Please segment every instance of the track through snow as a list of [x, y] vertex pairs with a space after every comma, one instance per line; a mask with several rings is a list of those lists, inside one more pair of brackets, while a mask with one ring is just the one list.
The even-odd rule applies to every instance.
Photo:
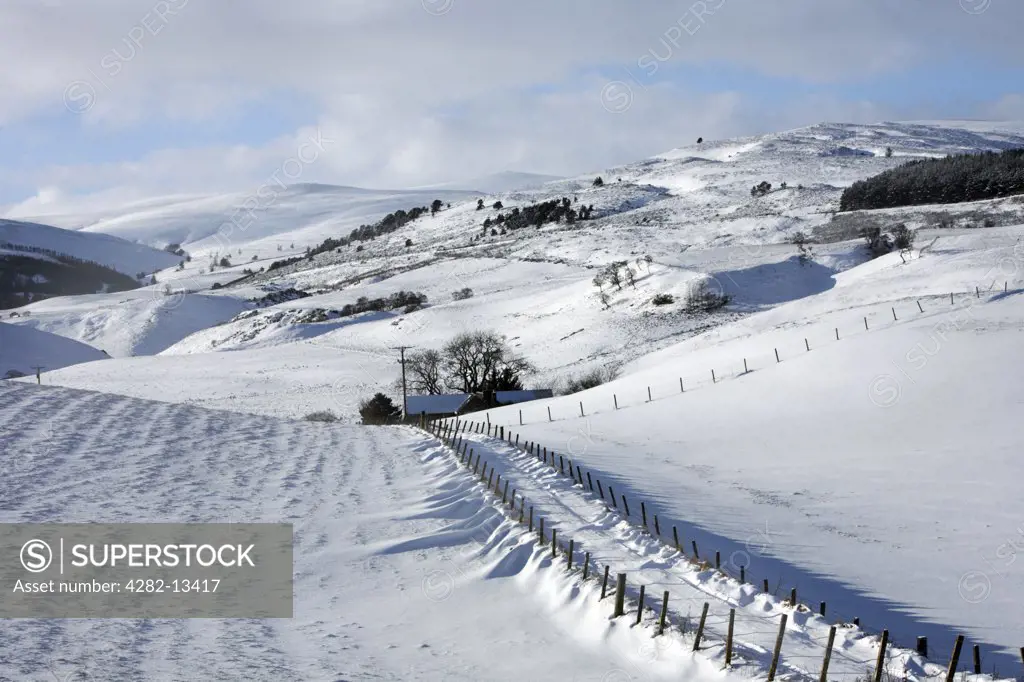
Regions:
[[294, 619], [19, 620], [0, 623], [0, 680], [437, 680], [538, 680], [679, 679], [720, 680], [724, 675], [708, 660], [652, 650], [650, 632], [610, 622], [591, 585], [582, 589], [550, 560], [433, 438], [410, 428], [361, 428], [287, 421], [97, 393], [5, 382], [0, 383], [0, 522], [291, 522], [295, 527]]

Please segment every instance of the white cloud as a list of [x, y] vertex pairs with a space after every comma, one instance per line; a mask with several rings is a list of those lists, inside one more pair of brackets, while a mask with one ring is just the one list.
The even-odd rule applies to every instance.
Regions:
[[[835, 96], [802, 98], [773, 113], [737, 93], [703, 93], [663, 84], [632, 85], [633, 100], [627, 113], [608, 113], [599, 98], [606, 81], [595, 76], [599, 66], [619, 74], [623, 65], [642, 77], [639, 59], [678, 66], [711, 60], [817, 83], [834, 83], [949, 58], [950, 46], [977, 59], [1000, 59], [1007, 66], [1022, 66], [1024, 54], [1014, 28], [1024, 24], [1024, 4], [993, 1], [985, 13], [969, 15], [957, 0], [786, 0], [707, 0], [703, 2], [500, 0], [261, 0], [210, 2], [195, 0], [50, 0], [9, 0], [0, 12], [5, 30], [0, 59], [18, 67], [0, 70], [0, 126], [35, 120], [70, 107], [85, 110], [80, 121], [112, 135], [127, 126], [145, 130], [165, 120], [216, 121], [266, 97], [294, 95], [310, 102], [309, 121], [338, 142], [309, 169], [311, 180], [373, 186], [425, 184], [510, 168], [559, 174], [595, 169], [673, 147], [699, 135], [709, 138], [793, 127], [821, 120], [873, 120], [910, 115], [936, 118], [935, 111], [895, 111], [883, 104], [845, 101]], [[264, 180], [310, 132], [304, 129], [261, 146], [153, 151], [139, 158], [110, 163], [16, 169], [20, 177], [71, 192], [123, 186], [141, 192], [229, 189]], [[994, 110], [1018, 110], [1010, 97]], [[557, 92], [538, 92], [534, 86], [556, 84]]]

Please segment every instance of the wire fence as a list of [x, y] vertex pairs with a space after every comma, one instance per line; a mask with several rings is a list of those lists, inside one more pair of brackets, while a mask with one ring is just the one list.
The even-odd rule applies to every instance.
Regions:
[[[477, 413], [491, 423], [507, 426], [536, 424], [572, 420], [638, 407], [681, 396], [694, 391], [737, 379], [799, 357], [841, 341], [897, 326], [930, 315], [968, 310], [984, 300], [983, 296], [1006, 296], [1024, 291], [1017, 283], [1011, 288], [1007, 279], [1000, 283], [993, 281], [985, 288], [978, 286], [973, 291], [925, 296], [887, 305], [888, 310], [871, 312], [862, 316], [858, 323], [843, 327], [831, 326], [824, 331], [818, 330], [803, 337], [803, 343], [774, 347], [770, 351], [739, 357], [731, 363], [708, 368], [701, 373], [675, 377], [667, 382], [649, 385], [637, 395], [614, 393], [600, 405], [593, 399], [570, 402], [564, 399], [543, 406], [526, 403], [518, 411], [518, 419], [506, 406], [495, 416], [488, 410]], [[889, 392], [886, 386], [869, 387], [869, 397], [884, 407], [894, 394]], [[946, 331], [966, 323], [959, 317], [938, 321]]]
[[[825, 602], [816, 608], [800, 603], [795, 589], [782, 601], [770, 589], [767, 579], [759, 586], [749, 584], [744, 569], [721, 564], [719, 554], [700, 556], [696, 541], [692, 541], [692, 554], [680, 539], [676, 526], [671, 526], [672, 542], [665, 537], [656, 515], [648, 519], [645, 502], [640, 502], [641, 522], [630, 512], [628, 498], [615, 492], [577, 464], [532, 441], [524, 441], [500, 425], [457, 419], [428, 420], [421, 416], [420, 427], [439, 438], [500, 502], [505, 514], [537, 534], [536, 541], [582, 580], [601, 580], [601, 599], [614, 599], [614, 617], [633, 617], [636, 625], [654, 626], [656, 636], [672, 630], [696, 651], [724, 660], [726, 667], [750, 666], [762, 670], [769, 661], [768, 677], [871, 682], [949, 682], [982, 674], [980, 646], [974, 645], [972, 670], [960, 670], [963, 636], [959, 636], [947, 666], [928, 660], [927, 640], [919, 637], [914, 647], [899, 647], [887, 630], [873, 632], [845, 614], [827, 610]], [[569, 478], [576, 493], [601, 499], [609, 511], [640, 530], [647, 541], [673, 549], [699, 581], [676, 581], [677, 590], [664, 590], [661, 595], [647, 593], [643, 575], [629, 583], [627, 575], [583, 551], [583, 545], [561, 535], [541, 518], [535, 518], [534, 508], [515, 488], [509, 498], [509, 480], [495, 474], [495, 466], [469, 448], [469, 433], [500, 440], [552, 477]], [[757, 615], [750, 606], [770, 607], [771, 615]], [[712, 581], [726, 581], [729, 590]], [[827, 616], [838, 617], [838, 622], [828, 623]], [[608, 585], [613, 575], [617, 584]]]

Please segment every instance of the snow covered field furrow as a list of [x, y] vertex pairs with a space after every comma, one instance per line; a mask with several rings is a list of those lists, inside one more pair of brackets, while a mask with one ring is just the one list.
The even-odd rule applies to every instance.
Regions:
[[649, 633], [610, 623], [590, 588], [582, 589], [566, 576], [465, 472], [458, 468], [436, 440], [410, 428], [358, 428], [294, 422], [98, 393], [6, 382], [0, 385], [1, 522], [291, 522], [295, 524], [294, 618], [277, 620], [221, 619], [197, 620], [23, 620], [0, 623], [0, 680], [18, 682], [60, 679], [160, 680], [239, 679], [263, 681], [412, 680], [506, 680], [570, 678], [579, 682], [629, 678], [713, 680], [723, 676], [708, 660], [665, 656], [649, 661]]
[[[525, 442], [520, 447], [471, 431], [460, 431], [459, 453], [464, 441], [487, 466], [489, 479], [492, 471], [500, 476], [502, 492], [505, 480], [516, 491], [519, 509], [525, 496], [528, 517], [532, 506], [536, 529], [544, 518], [546, 537], [557, 531], [560, 547], [567, 547], [570, 538], [575, 542], [574, 561], [577, 567], [589, 551], [592, 575], [601, 576], [605, 566], [611, 566], [610, 595], [614, 590], [614, 575], [626, 572], [632, 604], [623, 620], [635, 621], [639, 585], [646, 587], [644, 624], [654, 628], [664, 590], [670, 591], [670, 622], [675, 629], [685, 621], [689, 635], [665, 646], [680, 649], [663, 655], [678, 655], [692, 647], [692, 636], [705, 602], [710, 605], [701, 652], [722, 666], [730, 608], [737, 609], [733, 666], [741, 675], [757, 677], [766, 674], [783, 612], [789, 615], [780, 666], [780, 676], [787, 679], [818, 678], [831, 625], [835, 622], [804, 610], [795, 611], [773, 595], [765, 595], [758, 585], [742, 584], [703, 567], [671, 547], [672, 527], [660, 527], [669, 542], [660, 542], [623, 517], [621, 500], [615, 508], [603, 502], [584, 485], [574, 484], [556, 470], [563, 463], [556, 458], [554, 466], [525, 451]], [[830, 679], [855, 681], [874, 669], [880, 639], [848, 624], [839, 626], [829, 673]], [[913, 680], [938, 679], [946, 674], [943, 667], [904, 650], [887, 650], [886, 670], [896, 678]], [[640, 517], [640, 501], [635, 497], [629, 507], [632, 520]], [[751, 563], [734, 555], [724, 562]], [[610, 501], [611, 493], [606, 480], [603, 488]], [[688, 542], [686, 527], [679, 541]], [[607, 598], [606, 609], [611, 611], [611, 597]], [[649, 517], [650, 528], [654, 526], [653, 515]], [[759, 551], [748, 544], [751, 553]]]

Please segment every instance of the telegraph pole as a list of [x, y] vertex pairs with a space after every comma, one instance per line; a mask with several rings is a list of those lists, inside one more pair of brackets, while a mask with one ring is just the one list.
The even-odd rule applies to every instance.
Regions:
[[396, 348], [400, 351], [400, 360], [402, 367], [402, 379], [403, 401], [403, 419], [408, 419], [407, 402], [407, 390], [406, 377], [405, 354], [405, 350], [413, 348], [409, 346], [400, 346]]

